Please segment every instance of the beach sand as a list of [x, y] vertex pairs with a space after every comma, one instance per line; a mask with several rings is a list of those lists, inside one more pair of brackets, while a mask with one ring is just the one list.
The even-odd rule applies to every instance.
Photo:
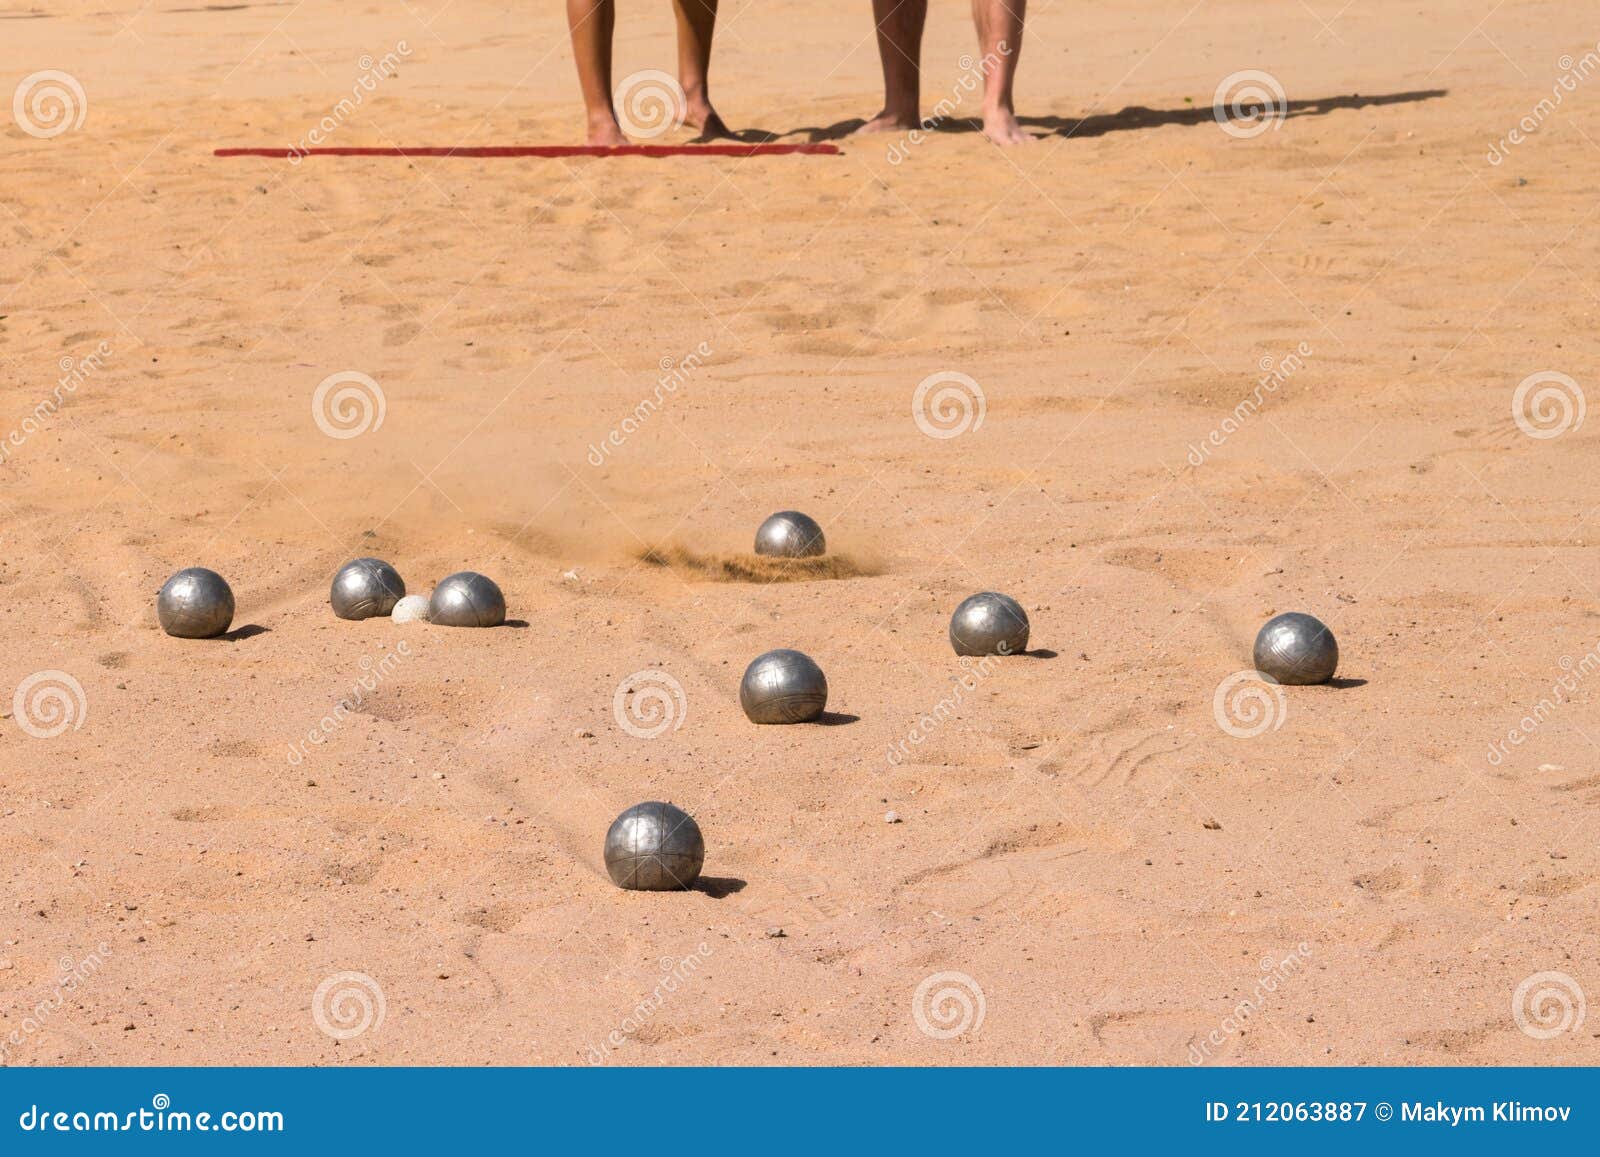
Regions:
[[[1512, 415], [1519, 382], [1552, 372], [1594, 391], [1600, 117], [1583, 63], [1597, 32], [1560, 2], [1033, 4], [1019, 108], [1042, 141], [1003, 153], [970, 130], [973, 36], [965, 4], [935, 4], [925, 48], [925, 110], [945, 98], [948, 121], [918, 138], [843, 135], [881, 96], [866, 0], [725, 5], [713, 94], [727, 122], [790, 142], [836, 139], [842, 156], [640, 160], [213, 159], [224, 146], [516, 144], [577, 143], [583, 124], [559, 7], [486, 3], [20, 4], [0, 8], [4, 93], [38, 70], [66, 71], [83, 89], [84, 122], [47, 138], [2, 121], [0, 181], [0, 639], [0, 1046], [9, 1064], [1412, 1064], [1600, 1063], [1600, 1029], [1538, 995], [1600, 993], [1597, 687], [1596, 418]], [[326, 603], [332, 571], [358, 554], [390, 559], [415, 593], [464, 568], [498, 580], [514, 623], [489, 632], [334, 619]], [[1293, 608], [1323, 617], [1343, 647], [1339, 685], [1260, 690], [1268, 730], [1244, 739], [1221, 727], [1215, 700], [1268, 616]], [[610, 819], [648, 798], [690, 809], [707, 839], [704, 888], [684, 895], [618, 891], [600, 859]], [[812, 654], [832, 687], [827, 725], [756, 728], [737, 707], [743, 666], [774, 646]], [[961, 665], [944, 635], [954, 605], [976, 589], [1008, 591], [1032, 615], [1034, 655]], [[153, 596], [170, 572], [195, 564], [227, 575], [238, 600], [234, 637], [191, 643], [158, 631]], [[747, 558], [758, 522], [791, 507], [820, 519], [836, 562], [788, 571]], [[1266, 71], [1288, 101], [1281, 123], [1219, 125], [1210, 108], [1225, 76]], [[673, 66], [666, 4], [621, 14], [618, 75]], [[628, 711], [627, 680], [664, 689], [670, 726], [652, 739]], [[914, 415], [917, 386], [937, 373], [983, 412]], [[314, 411], [318, 384], [339, 373], [383, 413]], [[24, 684], [69, 711], [61, 735]]]

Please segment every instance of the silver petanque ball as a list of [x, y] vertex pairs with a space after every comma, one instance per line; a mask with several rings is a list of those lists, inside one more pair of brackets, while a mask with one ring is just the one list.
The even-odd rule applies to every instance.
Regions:
[[688, 889], [700, 875], [704, 859], [704, 843], [701, 831], [692, 817], [670, 803], [645, 802], [626, 809], [611, 825], [605, 840], [604, 855], [607, 870], [613, 882], [623, 889], [660, 891]]
[[230, 586], [218, 573], [205, 568], [195, 567], [181, 570], [168, 579], [159, 593], [157, 603], [158, 618], [164, 631], [174, 637], [195, 639], [216, 637], [228, 631], [235, 611], [235, 601]]
[[428, 622], [430, 597], [423, 595], [406, 595], [396, 602], [390, 613], [393, 623]]
[[751, 663], [744, 674], [740, 689], [740, 703], [748, 718], [756, 724], [786, 724], [812, 721], [821, 716], [826, 704], [828, 691], [826, 679], [818, 664], [797, 650], [779, 649], [762, 654]]
[[1282, 684], [1307, 685], [1326, 683], [1333, 677], [1338, 665], [1339, 652], [1336, 640], [1328, 627], [1315, 617], [1304, 613], [1290, 612], [1273, 617], [1260, 631], [1254, 645], [1253, 659], [1256, 670]]
[[1026, 651], [1030, 632], [1029, 620], [1021, 605], [1008, 596], [995, 592], [980, 592], [965, 599], [954, 612], [949, 627], [949, 639], [956, 653], [963, 656], [1002, 655], [1020, 654]]
[[490, 579], [474, 572], [458, 572], [443, 579], [433, 591], [429, 605], [428, 619], [433, 624], [460, 627], [492, 627], [505, 623], [506, 605], [501, 589]]
[[763, 522], [757, 532], [755, 543], [755, 553], [762, 556], [798, 558], [824, 555], [826, 548], [825, 537], [819, 524], [807, 515], [794, 511], [783, 511], [772, 515]]
[[358, 620], [389, 615], [400, 598], [405, 595], [405, 584], [396, 569], [385, 561], [373, 558], [360, 558], [344, 564], [334, 576], [330, 594], [330, 602], [337, 617], [349, 620]]

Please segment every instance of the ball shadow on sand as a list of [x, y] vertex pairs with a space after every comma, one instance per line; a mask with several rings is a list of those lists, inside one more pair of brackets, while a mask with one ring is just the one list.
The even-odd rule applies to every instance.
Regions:
[[746, 880], [729, 877], [716, 877], [701, 875], [691, 889], [700, 892], [713, 899], [719, 900], [743, 890], [746, 886]]
[[247, 624], [231, 630], [217, 637], [227, 641], [239, 641], [255, 637], [270, 632], [270, 628], [265, 627], [258, 624]]

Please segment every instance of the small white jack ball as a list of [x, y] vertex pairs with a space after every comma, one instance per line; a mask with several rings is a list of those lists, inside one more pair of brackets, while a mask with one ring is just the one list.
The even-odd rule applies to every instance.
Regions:
[[392, 621], [398, 623], [429, 622], [429, 595], [407, 595], [396, 602], [391, 612]]

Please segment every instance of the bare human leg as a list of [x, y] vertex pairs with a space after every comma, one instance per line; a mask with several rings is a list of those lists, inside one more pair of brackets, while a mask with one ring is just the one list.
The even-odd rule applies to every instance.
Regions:
[[878, 47], [884, 78], [885, 96], [883, 110], [862, 126], [860, 132], [906, 131], [920, 127], [920, 47], [928, 8], [927, 0], [872, 0]]
[[616, 118], [612, 96], [612, 42], [615, 19], [615, 0], [567, 0], [567, 10], [572, 41], [587, 118], [586, 143], [599, 146], [614, 146], [628, 143]]
[[679, 78], [687, 100], [686, 122], [700, 130], [701, 138], [728, 137], [732, 135], [709, 101], [708, 88], [708, 74], [713, 35], [719, 0], [674, 0], [678, 32]]
[[990, 140], [1001, 145], [1021, 144], [1033, 139], [1018, 124], [1014, 111], [1013, 88], [1023, 35], [1026, 0], [972, 0], [973, 17], [979, 40], [985, 85], [983, 117], [983, 133]]

